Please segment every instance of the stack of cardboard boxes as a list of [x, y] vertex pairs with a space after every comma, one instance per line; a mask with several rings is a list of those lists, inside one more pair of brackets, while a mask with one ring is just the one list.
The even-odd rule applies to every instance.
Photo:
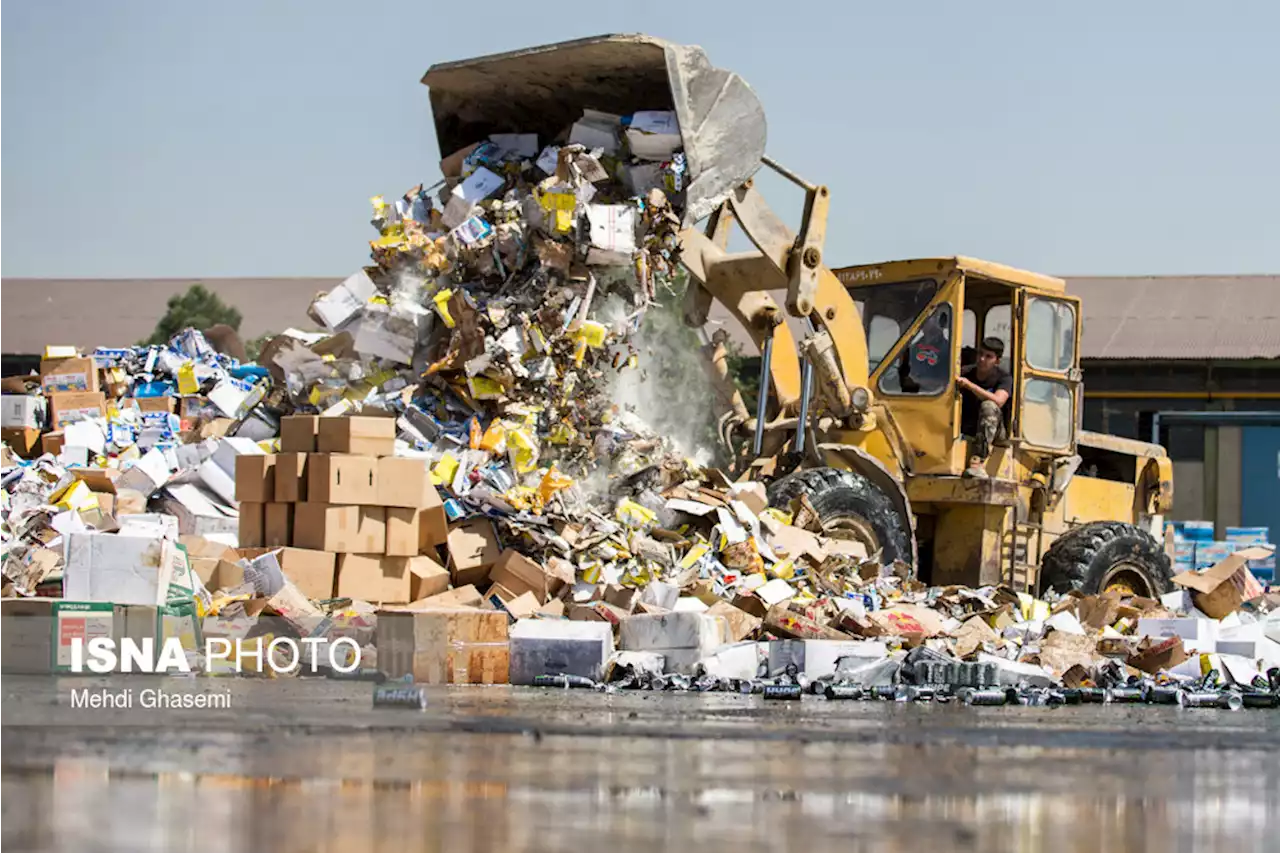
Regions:
[[450, 577], [435, 550], [448, 539], [448, 522], [425, 459], [395, 457], [395, 418], [386, 417], [319, 418], [311, 415], [283, 418], [278, 453], [236, 457], [235, 486], [240, 513], [239, 544], [243, 555], [279, 548], [281, 568], [310, 599], [353, 598], [377, 604], [405, 604], [447, 591]]

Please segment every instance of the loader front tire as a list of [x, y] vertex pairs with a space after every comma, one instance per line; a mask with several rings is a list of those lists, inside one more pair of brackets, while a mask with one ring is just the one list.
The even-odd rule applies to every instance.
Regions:
[[821, 519], [824, 536], [861, 541], [867, 548], [868, 556], [874, 558], [880, 551], [880, 562], [886, 566], [899, 559], [912, 564], [911, 534], [908, 520], [901, 517], [893, 501], [867, 478], [857, 473], [829, 468], [814, 468], [793, 473], [774, 482], [768, 491], [770, 505], [784, 510], [789, 509], [791, 500], [804, 493]]
[[1162, 546], [1150, 533], [1129, 523], [1104, 521], [1089, 523], [1073, 529], [1058, 538], [1045, 553], [1041, 564], [1039, 587], [1042, 591], [1052, 589], [1063, 594], [1074, 590], [1087, 594], [1096, 594], [1115, 589], [1146, 597], [1156, 597], [1171, 590], [1172, 565]]

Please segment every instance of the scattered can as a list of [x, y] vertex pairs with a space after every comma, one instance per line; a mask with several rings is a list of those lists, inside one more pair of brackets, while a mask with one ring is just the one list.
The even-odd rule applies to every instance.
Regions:
[[763, 687], [763, 696], [765, 700], [800, 700], [803, 694], [803, 689], [797, 684], [770, 684]]
[[1179, 698], [1181, 691], [1175, 687], [1165, 686], [1149, 686], [1146, 692], [1146, 702], [1153, 704], [1159, 704], [1174, 705], [1179, 704]]
[[1107, 703], [1128, 704], [1140, 703], [1146, 700], [1144, 688], [1138, 687], [1115, 687], [1108, 689], [1106, 696]]
[[824, 693], [828, 700], [859, 700], [865, 697], [865, 693], [862, 687], [855, 685], [830, 684], [826, 686]]
[[1262, 691], [1246, 691], [1241, 696], [1243, 707], [1250, 708], [1273, 708], [1280, 707], [1280, 695], [1273, 693]]
[[1180, 694], [1180, 706], [1187, 708], [1218, 708], [1235, 711], [1243, 708], [1243, 700], [1239, 694], [1228, 692], [1219, 693], [1215, 692], [1199, 691]]
[[963, 700], [966, 705], [975, 706], [1002, 706], [1007, 704], [1008, 698], [1006, 691], [1001, 689], [969, 689], [964, 693]]
[[544, 674], [533, 677], [533, 686], [542, 687], [581, 688], [595, 688], [595, 683], [592, 679], [582, 676], [567, 674], [558, 674], [550, 675]]
[[405, 708], [417, 710], [426, 710], [428, 704], [426, 688], [422, 685], [398, 683], [380, 684], [374, 689], [373, 704], [375, 708]]

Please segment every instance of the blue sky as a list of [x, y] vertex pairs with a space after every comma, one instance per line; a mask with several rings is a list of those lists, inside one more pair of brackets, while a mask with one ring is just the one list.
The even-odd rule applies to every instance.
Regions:
[[[983, 2], [635, 3], [631, 4], [262, 2], [183, 3], [41, 0], [6, 4], [3, 13], [3, 274], [7, 276], [341, 276], [366, 261], [370, 195], [393, 194], [438, 174], [438, 156], [422, 74], [432, 63], [606, 32], [643, 32], [704, 47], [715, 64], [736, 70], [757, 90], [769, 118], [769, 154], [833, 192], [826, 258], [834, 265], [959, 252], [1054, 274], [1280, 273], [1280, 49], [1280, 3], [1085, 2], [1065, 3]], [[771, 196], [784, 214], [798, 199], [785, 192]]]

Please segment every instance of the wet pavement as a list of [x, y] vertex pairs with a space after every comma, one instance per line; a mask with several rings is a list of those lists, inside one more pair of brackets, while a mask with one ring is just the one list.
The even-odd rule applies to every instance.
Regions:
[[[44, 679], [8, 676], [3, 679], [3, 845], [26, 850], [481, 850], [730, 850], [740, 853], [781, 850], [902, 851], [939, 850], [1112, 851], [1217, 849], [1275, 851], [1280, 837], [1280, 712], [1233, 712], [1156, 707], [993, 708], [806, 700], [765, 703], [759, 696], [590, 692], [486, 687], [431, 689], [428, 711], [372, 709], [370, 684], [309, 680], [271, 681], [138, 677]], [[228, 696], [230, 709], [146, 709], [156, 688], [170, 695]], [[132, 709], [73, 708], [73, 689], [100, 695], [133, 695]]]

